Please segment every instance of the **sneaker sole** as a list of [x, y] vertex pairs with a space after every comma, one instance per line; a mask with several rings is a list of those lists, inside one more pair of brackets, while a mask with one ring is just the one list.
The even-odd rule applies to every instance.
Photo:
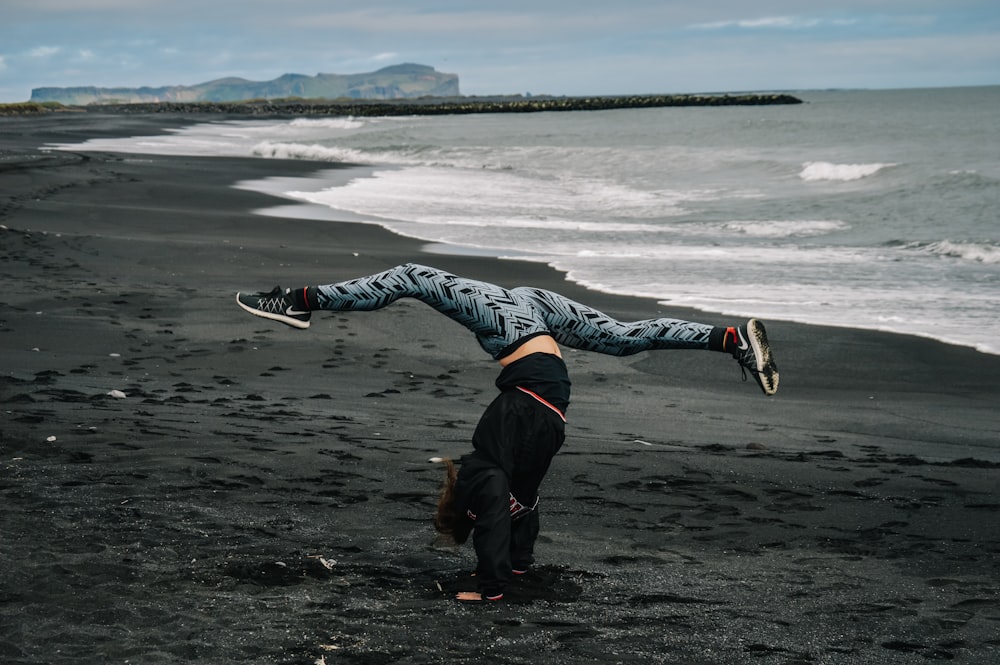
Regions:
[[757, 372], [754, 377], [766, 395], [773, 395], [778, 391], [779, 375], [771, 355], [770, 349], [763, 323], [755, 319], [751, 319], [747, 325], [751, 344], [758, 362]]
[[289, 326], [299, 329], [307, 329], [310, 325], [310, 321], [302, 321], [279, 314], [270, 313], [255, 309], [246, 305], [239, 299], [240, 293], [237, 293], [236, 299], [237, 303], [242, 309], [255, 316], [280, 322]]

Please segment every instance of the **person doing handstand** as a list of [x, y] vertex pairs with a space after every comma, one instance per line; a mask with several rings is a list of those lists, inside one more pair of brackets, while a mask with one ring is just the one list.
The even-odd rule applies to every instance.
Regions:
[[338, 283], [289, 289], [277, 287], [267, 293], [237, 293], [237, 304], [247, 312], [301, 329], [309, 328], [312, 311], [374, 311], [405, 297], [421, 301], [472, 331], [481, 347], [502, 366], [496, 384], [500, 392], [484, 412], [472, 436], [473, 451], [463, 457], [457, 475], [450, 461], [445, 461], [449, 473], [439, 503], [434, 527], [462, 543], [471, 531], [478, 562], [476, 572], [480, 593], [458, 593], [458, 600], [499, 600], [513, 575], [525, 571], [533, 562], [533, 547], [539, 531], [538, 489], [564, 439], [571, 384], [559, 346], [623, 357], [647, 350], [704, 349], [729, 353], [768, 396], [777, 392], [779, 377], [763, 324], [754, 318], [739, 326], [719, 327], [667, 317], [624, 323], [554, 292], [532, 287], [507, 289], [491, 283], [463, 278], [433, 267], [407, 263], [376, 274]]

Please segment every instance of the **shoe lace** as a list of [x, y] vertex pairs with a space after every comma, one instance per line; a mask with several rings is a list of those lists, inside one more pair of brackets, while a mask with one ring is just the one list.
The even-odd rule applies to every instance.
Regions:
[[278, 296], [276, 297], [262, 297], [258, 303], [258, 308], [263, 311], [271, 313], [282, 313], [285, 308], [284, 296]]
[[748, 374], [753, 376], [756, 378], [766, 375], [766, 373], [751, 366], [744, 365], [741, 361], [740, 365], [741, 369], [742, 381], [745, 382], [748, 380]]
[[760, 370], [756, 368], [756, 357], [752, 350], [747, 350], [738, 355], [733, 354], [741, 369], [742, 381], [745, 382], [748, 380], [748, 374], [752, 376], [759, 381], [760, 377], [768, 375], [767, 368]]
[[752, 350], [748, 349], [747, 350], [732, 354], [740, 366], [744, 376], [744, 381], [746, 378], [746, 374], [748, 371], [752, 373], [759, 373], [755, 365], [756, 357]]

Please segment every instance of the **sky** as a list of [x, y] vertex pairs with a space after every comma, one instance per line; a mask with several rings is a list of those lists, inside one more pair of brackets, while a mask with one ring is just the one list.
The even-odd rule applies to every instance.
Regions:
[[523, 94], [598, 95], [866, 88], [944, 87], [1000, 84], [1000, 3], [995, 0], [609, 0], [508, 0], [492, 3], [457, 0], [0, 0], [0, 102], [28, 101], [32, 88], [85, 86], [120, 87], [191, 85], [229, 76], [264, 82], [286, 73], [361, 73], [400, 63], [418, 63], [459, 76], [462, 95]]

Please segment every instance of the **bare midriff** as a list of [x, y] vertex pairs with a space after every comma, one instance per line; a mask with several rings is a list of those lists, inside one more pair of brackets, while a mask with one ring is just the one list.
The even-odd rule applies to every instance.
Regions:
[[528, 340], [523, 344], [518, 347], [515, 351], [499, 360], [499, 363], [503, 368], [519, 359], [534, 353], [546, 353], [561, 357], [561, 353], [557, 342], [550, 335], [539, 335]]

